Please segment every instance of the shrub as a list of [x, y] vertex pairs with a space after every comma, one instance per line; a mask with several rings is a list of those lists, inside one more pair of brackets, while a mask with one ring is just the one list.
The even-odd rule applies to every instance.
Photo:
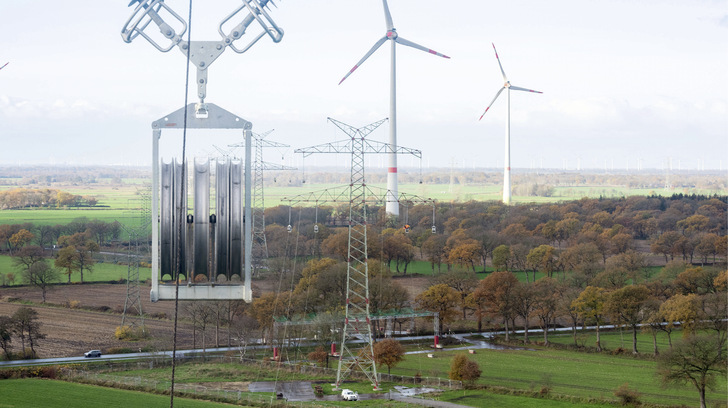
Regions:
[[118, 326], [115, 331], [115, 338], [119, 340], [128, 340], [131, 335], [131, 330], [132, 330], [130, 326]]
[[81, 306], [81, 302], [77, 300], [70, 300], [68, 303], [68, 308], [73, 309], [79, 309]]
[[640, 396], [642, 395], [635, 390], [629, 388], [628, 383], [623, 383], [614, 393], [620, 400], [621, 405], [625, 406], [627, 405], [631, 405], [635, 406], [640, 405]]
[[58, 367], [56, 366], [44, 366], [40, 368], [40, 372], [39, 375], [41, 378], [56, 379], [58, 375]]
[[449, 378], [453, 380], [458, 380], [471, 387], [479, 378], [482, 373], [478, 364], [474, 361], [469, 360], [464, 354], [459, 354], [453, 357], [449, 374]]
[[133, 327], [126, 325], [124, 326], [118, 326], [115, 331], [115, 337], [119, 340], [123, 340], [132, 341], [144, 339], [149, 337], [149, 333], [144, 326]]
[[316, 363], [320, 366], [322, 366], [326, 363], [328, 354], [326, 350], [322, 347], [317, 347], [315, 351], [308, 353], [307, 358], [307, 359]]
[[443, 336], [439, 338], [439, 344], [442, 346], [458, 345], [462, 344], [462, 341], [455, 337], [449, 336]]
[[56, 379], [59, 374], [59, 366], [43, 366], [41, 367], [19, 367], [0, 370], [0, 379], [10, 379], [33, 378], [43, 378]]

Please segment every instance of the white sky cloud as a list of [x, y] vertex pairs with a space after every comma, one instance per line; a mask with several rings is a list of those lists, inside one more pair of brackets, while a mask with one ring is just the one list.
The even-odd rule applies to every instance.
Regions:
[[[641, 156], [648, 167], [659, 168], [668, 157], [713, 168], [727, 165], [728, 137], [728, 15], [725, 1], [707, 0], [684, 2], [607, 0], [602, 2], [522, 0], [497, 4], [478, 1], [449, 3], [433, 0], [390, 0], [390, 9], [400, 36], [451, 56], [450, 61], [398, 46], [398, 129], [400, 145], [420, 149], [431, 166], [448, 166], [451, 160], [494, 167], [502, 161], [506, 106], [502, 95], [482, 122], [477, 119], [503, 82], [490, 44], [495, 42], [505, 70], [514, 85], [541, 90], [543, 95], [511, 93], [513, 167], [529, 167], [536, 159], [551, 167], [561, 167], [565, 157], [583, 157], [582, 163], [603, 162], [599, 157], [615, 157], [621, 167]], [[0, 63], [12, 62], [0, 72], [0, 163], [37, 162], [52, 157], [58, 162], [112, 163], [149, 163], [150, 123], [184, 104], [185, 57], [177, 49], [162, 54], [140, 37], [126, 45], [118, 34], [132, 11], [123, 1], [80, 0], [73, 2], [44, 2], [40, 11], [37, 2], [0, 2]], [[242, 56], [227, 50], [209, 69], [208, 100], [253, 122], [256, 132], [276, 128], [271, 138], [298, 148], [344, 138], [326, 119], [328, 115], [358, 127], [388, 116], [389, 44], [385, 45], [340, 86], [337, 82], [385, 32], [381, 1], [282, 1], [270, 14], [286, 33], [278, 45], [265, 38]], [[193, 16], [193, 40], [217, 40], [217, 23], [240, 3], [234, 0], [196, 1]], [[167, 5], [186, 18], [186, 1], [166, 0]], [[386, 124], [370, 137], [386, 140]], [[196, 102], [193, 84], [190, 102]]]

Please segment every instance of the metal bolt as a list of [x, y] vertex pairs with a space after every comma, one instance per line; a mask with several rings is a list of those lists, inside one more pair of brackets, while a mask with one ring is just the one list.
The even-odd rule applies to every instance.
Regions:
[[205, 62], [203, 61], [202, 60], [199, 64], [200, 67], [204, 67], [205, 66]]
[[187, 44], [183, 44], [182, 47], [183, 50], [185, 50], [189, 47], [188, 46]]
[[216, 47], [217, 50], [221, 50], [222, 49], [222, 45], [221, 44], [217, 44]]
[[240, 36], [239, 32], [235, 31], [232, 33], [234, 35], [232, 36], [236, 38]]
[[204, 84], [205, 80], [204, 79], [200, 79], [199, 82], [200, 84]]

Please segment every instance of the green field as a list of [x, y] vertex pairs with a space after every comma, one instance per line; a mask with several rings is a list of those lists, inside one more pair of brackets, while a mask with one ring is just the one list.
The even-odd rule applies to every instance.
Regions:
[[[616, 400], [613, 394], [616, 389], [625, 383], [642, 394], [642, 401], [656, 404], [696, 406], [698, 401], [698, 393], [694, 388], [687, 386], [672, 386], [666, 389], [662, 388], [655, 374], [656, 363], [651, 360], [636, 359], [630, 356], [614, 356], [603, 353], [599, 354], [548, 349], [528, 350], [488, 350], [484, 349], [469, 357], [478, 362], [482, 371], [478, 384], [524, 390], [537, 390], [546, 385], [550, 386], [552, 393], [587, 398], [602, 398]], [[435, 376], [446, 377], [453, 356], [464, 351], [442, 351], [435, 353], [435, 358], [428, 358], [426, 354], [411, 354], [397, 367], [392, 369], [392, 373], [411, 376], [421, 372], [422, 377]], [[725, 378], [718, 378], [715, 391], [709, 392], [706, 396], [711, 406], [725, 407], [727, 382]]]
[[586, 406], [592, 408], [613, 408], [614, 404], [602, 404], [598, 403], [588, 404], [581, 402], [574, 402], [522, 396], [497, 394], [481, 390], [457, 390], [442, 393], [438, 400], [474, 407], [493, 408], [491, 407], [506, 408], [577, 408]]
[[[142, 407], [149, 408], [157, 408], [169, 407], [171, 401], [168, 396], [116, 389], [54, 380], [34, 379], [16, 379], [14, 380], [0, 380], [0, 407], [25, 407], [30, 408], [43, 407], [52, 408], [56, 407], [61, 408], [71, 407], [78, 408], [95, 408], [99, 407], [112, 408]], [[203, 408], [230, 407], [230, 404], [215, 403], [176, 397], [174, 401], [175, 407], [186, 408]]]
[[[318, 378], [311, 375], [304, 375], [276, 369], [270, 365], [258, 365], [230, 363], [203, 363], [199, 364], [187, 364], [179, 365], [174, 372], [177, 383], [187, 383], [233, 381], [279, 381], [302, 380], [312, 380]], [[171, 376], [171, 367], [147, 369], [114, 372], [109, 376], [138, 377], [155, 381], [167, 381]]]
[[[120, 262], [125, 262], [127, 258], [123, 255], [113, 256], [109, 255], [106, 262], [96, 262], [91, 273], [87, 272], [84, 273], [84, 282], [100, 282], [117, 281], [128, 278], [128, 266], [126, 265], [113, 263], [115, 258]], [[16, 278], [14, 284], [18, 285], [22, 284], [22, 275], [17, 268], [13, 266], [12, 257], [5, 255], [0, 255], [0, 275], [5, 275], [9, 272], [14, 274]], [[139, 278], [143, 281], [151, 278], [151, 268], [139, 268]], [[80, 282], [80, 272], [74, 272], [71, 276], [71, 282]], [[65, 283], [69, 280], [66, 274], [61, 273], [58, 282]]]
[[[593, 398], [615, 401], [614, 391], [624, 384], [640, 393], [643, 402], [671, 406], [696, 406], [699, 393], [691, 386], [672, 386], [663, 389], [656, 376], [656, 362], [649, 357], [651, 350], [651, 334], [639, 333], [639, 345], [646, 358], [633, 358], [629, 352], [625, 355], [612, 355], [608, 352], [600, 353], [552, 349], [535, 346], [530, 350], [494, 350], [480, 349], [468, 357], [478, 362], [483, 373], [478, 384], [494, 387], [531, 392], [537, 392], [546, 385], [552, 395], [562, 395], [585, 399]], [[177, 378], [180, 383], [227, 381], [270, 381], [303, 380], [315, 378], [307, 375], [295, 374], [268, 366], [208, 363], [204, 364], [188, 364], [177, 367]], [[466, 351], [443, 351], [434, 352], [434, 358], [428, 358], [426, 354], [408, 354], [403, 362], [391, 370], [392, 374], [412, 377], [419, 373], [422, 377], [441, 378], [446, 379], [453, 356]], [[477, 400], [482, 393], [497, 406], [501, 406], [498, 400], [503, 397], [510, 401], [507, 406], [543, 406], [529, 398], [524, 402], [518, 402], [524, 396], [503, 396], [480, 390], [470, 394], [456, 391], [445, 393], [442, 398], [450, 401], [470, 404], [472, 400]], [[170, 377], [169, 367], [151, 370], [138, 370], [110, 373], [111, 376], [138, 377], [153, 381], [162, 381]], [[718, 378], [715, 390], [708, 392], [706, 396], [711, 407], [726, 407], [726, 378]], [[603, 333], [603, 341], [611, 351], [620, 346], [620, 333], [616, 331]], [[571, 343], [571, 333], [559, 335], [550, 335], [554, 342]], [[658, 339], [659, 349], [664, 350], [668, 347], [666, 338], [663, 333]], [[567, 402], [554, 402], [553, 406], [566, 407], [579, 406]], [[630, 334], [625, 332], [625, 348], [631, 349]], [[673, 334], [673, 341], [679, 341], [680, 332]], [[540, 334], [532, 333], [533, 339], [540, 338]]]
[[[621, 347], [629, 354], [632, 350], [632, 331], [628, 328], [624, 328], [621, 333], [619, 330], [601, 331], [600, 336], [600, 342], [603, 348], [610, 350], [615, 350]], [[653, 351], [653, 339], [650, 332], [644, 332], [638, 329], [637, 338], [637, 348], [639, 353], [650, 355]], [[578, 346], [594, 347], [596, 343], [596, 335], [594, 331], [582, 332], [580, 329], [577, 333], [577, 342]], [[561, 332], [557, 334], [549, 333], [549, 341], [556, 344], [573, 345], [574, 340], [571, 332]], [[661, 331], [656, 335], [658, 351], [665, 351], [669, 346], [667, 334]], [[676, 330], [671, 335], [673, 343], [680, 341], [682, 337], [682, 331]], [[538, 333], [537, 338], [540, 342], [542, 339], [542, 334]]]
[[[58, 187], [58, 189], [77, 195], [94, 196], [98, 201], [98, 206], [90, 208], [0, 210], [0, 224], [14, 224], [28, 222], [47, 225], [66, 224], [75, 218], [82, 217], [110, 222], [117, 220], [125, 224], [134, 224], [138, 218], [141, 202], [139, 193], [150, 180], [134, 179], [125, 179], [124, 184], [119, 187], [101, 183], [84, 186]], [[399, 190], [408, 194], [443, 202], [462, 201], [500, 201], [502, 193], [501, 185], [457, 185], [451, 186], [447, 184], [399, 184]], [[669, 191], [650, 189], [641, 189], [618, 186], [556, 186], [551, 197], [520, 196], [514, 195], [511, 200], [516, 203], [543, 203], [575, 200], [585, 197], [622, 197], [632, 195], [666, 194], [679, 193], [685, 191]], [[265, 207], [290, 204], [290, 199], [316, 191], [333, 188], [341, 188], [342, 184], [306, 184], [302, 186], [284, 186], [279, 184], [265, 185]], [[726, 194], [724, 191], [692, 190], [687, 193], [706, 194]], [[374, 192], [383, 190], [385, 185], [371, 184]], [[18, 187], [0, 185], [0, 190]], [[312, 206], [312, 203], [299, 203], [304, 206]]]

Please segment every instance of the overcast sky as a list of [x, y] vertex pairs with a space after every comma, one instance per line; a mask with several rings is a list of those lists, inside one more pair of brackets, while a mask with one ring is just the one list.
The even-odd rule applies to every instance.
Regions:
[[[389, 6], [398, 35], [452, 57], [448, 60], [400, 45], [397, 49], [398, 144], [423, 151], [423, 166], [501, 167], [503, 160], [506, 101], [503, 94], [481, 122], [478, 118], [503, 83], [491, 44], [495, 44], [512, 85], [541, 90], [543, 94], [511, 92], [512, 167], [619, 168], [663, 168], [669, 157], [676, 169], [726, 169], [728, 162], [728, 2], [705, 0], [677, 1], [637, 0], [476, 1], [390, 0]], [[0, 73], [0, 164], [149, 164], [151, 160], [151, 122], [184, 106], [185, 58], [178, 49], [162, 54], [140, 37], [129, 44], [123, 42], [119, 32], [133, 11], [126, 0], [80, 0], [70, 1], [0, 1], [0, 65], [10, 62]], [[256, 133], [276, 129], [268, 138], [293, 147], [266, 153], [266, 161], [294, 163], [292, 149], [343, 139], [344, 135], [325, 119], [329, 116], [358, 127], [389, 116], [389, 44], [385, 45], [342, 84], [337, 83], [385, 32], [382, 3], [378, 0], [280, 0], [270, 15], [286, 32], [278, 45], [265, 38], [241, 56], [228, 49], [209, 69], [208, 100], [252, 122]], [[217, 24], [241, 2], [234, 0], [193, 1], [192, 40], [218, 41]], [[239, 136], [211, 134], [197, 137], [223, 147]], [[187, 0], [169, 0], [165, 3], [187, 19]], [[386, 142], [387, 123], [369, 137]], [[306, 160], [306, 165], [333, 163], [329, 156]], [[420, 166], [417, 161], [402, 156], [399, 167]], [[384, 167], [386, 160], [377, 157], [368, 161], [373, 167]]]

